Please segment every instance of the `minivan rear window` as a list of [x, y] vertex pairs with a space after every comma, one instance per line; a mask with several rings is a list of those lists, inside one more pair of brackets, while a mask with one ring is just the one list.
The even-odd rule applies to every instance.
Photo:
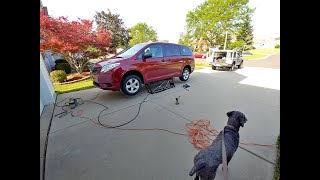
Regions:
[[180, 52], [179, 47], [178, 45], [169, 44], [165, 44], [163, 45], [164, 55], [165, 57], [176, 56], [180, 56]]
[[192, 56], [193, 55], [189, 47], [185, 46], [180, 46], [180, 51], [182, 56]]

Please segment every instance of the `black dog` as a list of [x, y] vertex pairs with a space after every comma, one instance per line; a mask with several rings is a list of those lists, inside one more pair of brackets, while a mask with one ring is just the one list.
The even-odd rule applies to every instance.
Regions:
[[[194, 165], [189, 174], [191, 177], [196, 173], [195, 180], [199, 180], [199, 176], [203, 180], [213, 180], [216, 175], [216, 171], [218, 167], [222, 162], [222, 131], [220, 133], [211, 145], [199, 151], [194, 158]], [[239, 144], [239, 133], [238, 133], [240, 126], [243, 127], [247, 120], [244, 114], [238, 111], [231, 111], [226, 114], [229, 118], [227, 124], [224, 128], [224, 138], [226, 148], [227, 162], [228, 164], [237, 149]]]

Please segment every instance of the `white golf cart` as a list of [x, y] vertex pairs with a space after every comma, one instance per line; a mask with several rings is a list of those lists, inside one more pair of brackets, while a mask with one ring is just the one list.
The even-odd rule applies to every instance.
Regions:
[[212, 65], [212, 69], [215, 70], [218, 68], [227, 68], [231, 71], [233, 71], [236, 65], [239, 69], [243, 67], [243, 60], [239, 52], [234, 50], [220, 50], [212, 48], [211, 47], [207, 53], [206, 59], [206, 63], [207, 62]]

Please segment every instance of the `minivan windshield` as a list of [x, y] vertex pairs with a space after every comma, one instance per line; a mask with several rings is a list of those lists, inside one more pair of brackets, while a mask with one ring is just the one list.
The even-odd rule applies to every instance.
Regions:
[[124, 52], [116, 56], [116, 58], [129, 58], [131, 57], [144, 47], [145, 47], [146, 43], [141, 43], [143, 44], [137, 44], [133, 46]]

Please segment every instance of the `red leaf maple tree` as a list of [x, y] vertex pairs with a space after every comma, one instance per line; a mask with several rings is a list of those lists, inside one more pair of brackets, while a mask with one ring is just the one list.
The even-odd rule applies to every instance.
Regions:
[[110, 34], [106, 31], [102, 29], [96, 30], [98, 31], [93, 31], [92, 25], [93, 21], [81, 19], [78, 19], [78, 21], [68, 21], [67, 17], [52, 18], [40, 12], [40, 51], [42, 52], [47, 50], [51, 50], [55, 53], [61, 53], [65, 59], [77, 72], [81, 74], [85, 66], [89, 61], [91, 59], [106, 55], [114, 50], [110, 48], [111, 46], [110, 41]]

